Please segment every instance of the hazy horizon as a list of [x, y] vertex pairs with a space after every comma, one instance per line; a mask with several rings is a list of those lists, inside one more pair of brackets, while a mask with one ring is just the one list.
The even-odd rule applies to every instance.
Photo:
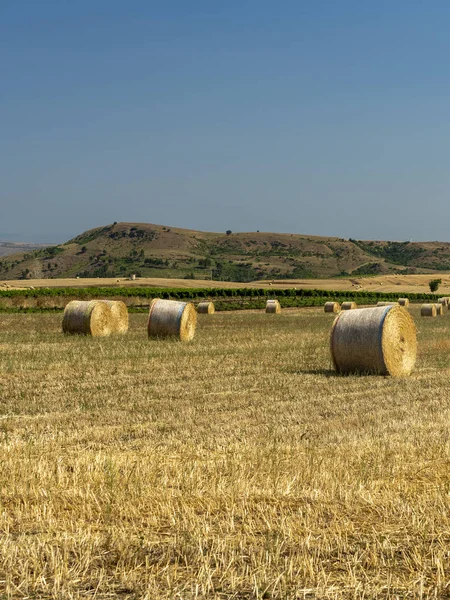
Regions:
[[[109, 225], [112, 223], [104, 223], [95, 225], [79, 231], [73, 232], [65, 236], [60, 233], [54, 235], [41, 233], [37, 234], [9, 234], [0, 232], [0, 242], [17, 242], [37, 244], [60, 244], [69, 240], [86, 231], [100, 227]], [[280, 231], [259, 229], [245, 230], [233, 229], [232, 233], [250, 233], [254, 232], [267, 233], [292, 234], [305, 235], [315, 237], [331, 237], [369, 241], [394, 241], [403, 242], [407, 241], [416, 242], [446, 242], [450, 240], [427, 239], [427, 240], [402, 239], [376, 238], [363, 238], [356, 235], [346, 236], [339, 236], [332, 234], [327, 234], [303, 231], [290, 231], [292, 230]], [[221, 230], [190, 227], [184, 227], [181, 225], [170, 223], [150, 223], [150, 224], [175, 228], [216, 233], [225, 233], [226, 229]], [[132, 223], [146, 223], [148, 222], [130, 221], [121, 221], [121, 222]]]
[[449, 217], [450, 175], [446, 159], [450, 152], [450, 83], [448, 71], [450, 4], [437, 0], [431, 9], [417, 0], [368, 4], [356, 0], [272, 3], [267, 0], [214, 4], [201, 0], [192, 5], [176, 0], [166, 3], [109, 1], [66, 3], [49, 0], [37, 3], [26, 0], [4, 1], [0, 8], [0, 63], [2, 71], [0, 166], [0, 239], [50, 243], [64, 241], [86, 230], [116, 221], [142, 222], [209, 231], [268, 231], [364, 239], [431, 241], [450, 241], [445, 224]]

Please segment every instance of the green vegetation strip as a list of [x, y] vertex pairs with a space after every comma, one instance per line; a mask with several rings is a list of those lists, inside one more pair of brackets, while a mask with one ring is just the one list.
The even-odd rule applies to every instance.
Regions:
[[[322, 305], [325, 301], [330, 300], [341, 302], [351, 299], [360, 304], [375, 304], [379, 301], [395, 301], [401, 296], [408, 297], [411, 302], [437, 301], [437, 295], [428, 293], [415, 293], [405, 294], [389, 292], [341, 291], [307, 289], [274, 289], [240, 288], [236, 289], [222, 288], [131, 288], [127, 287], [117, 288], [100, 287], [88, 288], [43, 288], [24, 290], [0, 290], [0, 312], [46, 312], [58, 310], [62, 310], [61, 306], [57, 307], [38, 305], [44, 300], [59, 299], [67, 302], [74, 299], [115, 298], [120, 299], [135, 298], [149, 302], [154, 297], [198, 302], [206, 298], [214, 301], [217, 310], [263, 309], [268, 297], [279, 299], [283, 307], [309, 307]], [[22, 306], [21, 301], [28, 302], [33, 299], [39, 301], [37, 307]], [[14, 306], [2, 306], [2, 299], [12, 299]], [[144, 306], [129, 306], [130, 310], [142, 311], [146, 309], [146, 302]]]

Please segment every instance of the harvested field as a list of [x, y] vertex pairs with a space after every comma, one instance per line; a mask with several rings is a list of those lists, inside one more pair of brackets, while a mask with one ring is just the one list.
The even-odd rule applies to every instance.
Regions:
[[[264, 280], [245, 283], [194, 279], [141, 278], [131, 281], [127, 278], [91, 278], [69, 279], [58, 278], [52, 279], [4, 280], [2, 285], [15, 289], [22, 289], [30, 287], [67, 287], [67, 288], [108, 286], [113, 287], [129, 287], [208, 288], [212, 287], [227, 288], [264, 288], [273, 290], [294, 288], [301, 289], [315, 289], [345, 291], [396, 292], [400, 295], [408, 293], [429, 293], [429, 281], [433, 278], [433, 274], [405, 275], [398, 275], [384, 275], [372, 277], [358, 277], [319, 279], [300, 279]], [[443, 272], [438, 275], [442, 280], [439, 290], [440, 294], [450, 294], [450, 274]]]
[[440, 319], [420, 319], [420, 306], [410, 309], [418, 328], [419, 354], [411, 377], [336, 376], [332, 369], [329, 346], [330, 317], [320, 308], [284, 311], [277, 319], [268, 319], [263, 312], [216, 313], [214, 319], [202, 319], [191, 344], [147, 340], [146, 314], [131, 314], [128, 335], [96, 338], [60, 334], [60, 314], [0, 314], [0, 597], [21, 598], [161, 599], [292, 600], [302, 598], [443, 598], [448, 592], [450, 453], [448, 380], [450, 373], [450, 321], [447, 313]]

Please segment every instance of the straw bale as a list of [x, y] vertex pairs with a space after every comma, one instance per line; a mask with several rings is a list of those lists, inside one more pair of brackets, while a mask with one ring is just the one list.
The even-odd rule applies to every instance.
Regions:
[[379, 301], [376, 306], [378, 307], [387, 306], [396, 306], [400, 304], [398, 302], [386, 301]]
[[435, 305], [436, 311], [436, 315], [438, 316], [442, 316], [444, 313], [444, 305], [440, 303], [436, 303]]
[[446, 307], [448, 306], [448, 298], [444, 297], [438, 299], [438, 303]]
[[97, 336], [108, 336], [112, 331], [112, 318], [110, 306], [100, 300], [80, 301], [75, 300], [68, 303], [65, 308], [63, 317], [62, 328], [64, 333], [71, 334], [79, 334]]
[[403, 307], [408, 308], [410, 303], [408, 298], [399, 298], [398, 300], [398, 304]]
[[434, 304], [423, 304], [421, 308], [421, 316], [424, 317], [436, 317], [437, 315], [436, 309], [436, 305]]
[[397, 376], [408, 375], [414, 367], [417, 351], [416, 329], [412, 317], [405, 308], [398, 306], [386, 306], [359, 309], [351, 312], [342, 312], [336, 318], [332, 327], [330, 343], [333, 363], [337, 371], [342, 374], [357, 373], [368, 373]]
[[281, 312], [281, 306], [278, 300], [276, 299], [268, 299], [266, 303], [266, 313], [276, 314], [280, 314]]
[[197, 312], [200, 314], [214, 314], [215, 312], [215, 307], [213, 302], [209, 301], [203, 301], [198, 304], [197, 308]]
[[345, 301], [347, 302], [343, 302], [341, 306], [341, 310], [350, 310], [357, 309], [357, 305], [356, 302], [350, 301]]
[[127, 306], [124, 302], [120, 301], [102, 300], [102, 302], [106, 303], [109, 307], [111, 311], [112, 323], [112, 333], [118, 333], [123, 334], [127, 333], [129, 325], [129, 318]]
[[197, 314], [194, 305], [190, 303], [171, 300], [157, 299], [152, 300], [150, 307], [147, 328], [149, 337], [154, 338], [177, 338], [183, 341], [189, 341], [193, 339], [197, 322]]
[[337, 302], [331, 301], [329, 301], [325, 303], [324, 308], [324, 312], [327, 313], [338, 313], [340, 310], [340, 304]]

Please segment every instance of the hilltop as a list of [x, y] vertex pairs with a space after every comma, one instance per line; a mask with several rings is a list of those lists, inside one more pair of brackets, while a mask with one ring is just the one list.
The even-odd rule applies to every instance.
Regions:
[[87, 231], [63, 244], [35, 249], [8, 256], [0, 256], [0, 279], [7, 280], [16, 279], [90, 277], [124, 277], [134, 273], [138, 276], [150, 277], [201, 279], [220, 279], [226, 281], [246, 282], [264, 279], [294, 279], [399, 274], [438, 273], [450, 269], [450, 243], [434, 242], [414, 242], [364, 241], [354, 239], [260, 232], [238, 233], [229, 232], [219, 233], [197, 231], [143, 223], [115, 223]]

